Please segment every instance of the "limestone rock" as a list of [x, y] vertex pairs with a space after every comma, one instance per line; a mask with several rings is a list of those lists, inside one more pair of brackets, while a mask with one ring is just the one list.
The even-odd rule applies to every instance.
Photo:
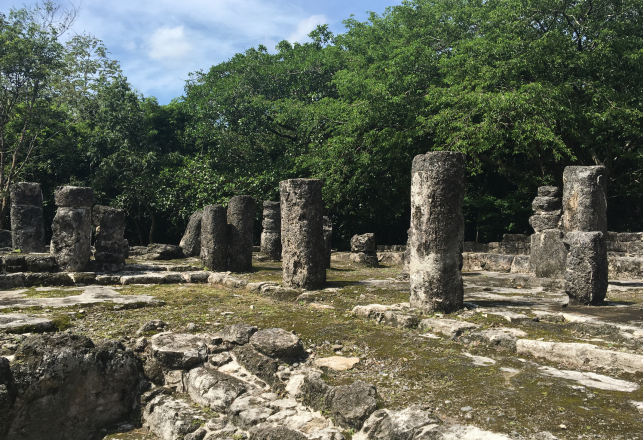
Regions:
[[52, 230], [53, 234], [51, 244], [51, 251], [55, 258], [57, 264], [62, 270], [72, 272], [82, 272], [86, 270], [89, 264], [91, 253], [91, 209], [85, 208], [59, 207], [54, 218], [52, 225]]
[[97, 263], [103, 270], [119, 270], [124, 266], [125, 262], [124, 242], [125, 220], [125, 214], [123, 210], [100, 205], [96, 205], [92, 210], [92, 223], [96, 226], [95, 241], [95, 251], [94, 256]]
[[538, 193], [537, 193], [539, 197], [551, 197], [560, 198], [561, 196], [561, 192], [559, 187], [553, 186], [542, 186], [538, 188]]
[[567, 250], [563, 242], [563, 238], [564, 234], [561, 230], [552, 228], [541, 232], [537, 232], [531, 236], [531, 251], [529, 265], [530, 271], [540, 278], [561, 278], [564, 276], [567, 257]]
[[270, 427], [257, 427], [250, 430], [249, 440], [308, 440], [308, 438], [300, 432], [292, 430], [282, 426], [276, 427], [268, 426]]
[[590, 232], [597, 231], [607, 234], [607, 224], [606, 171], [605, 167], [599, 166], [569, 166], [564, 169], [563, 178], [564, 185], [563, 192], [563, 218], [562, 222], [565, 232], [578, 231]]
[[534, 199], [532, 203], [532, 207], [533, 211], [537, 214], [550, 212], [560, 210], [562, 206], [561, 199], [558, 197], [543, 197], [539, 196]]
[[354, 235], [351, 239], [351, 252], [376, 252], [376, 247], [375, 234], [371, 233], [368, 233], [360, 235]]
[[352, 369], [356, 364], [360, 362], [360, 358], [354, 357], [330, 356], [332, 357], [318, 358], [314, 360], [314, 365], [319, 368], [325, 367], [337, 371], [343, 371]]
[[202, 264], [210, 270], [215, 271], [226, 271], [228, 266], [228, 249], [227, 228], [226, 209], [221, 205], [208, 205], [203, 210], [201, 225], [201, 234], [200, 257]]
[[183, 250], [180, 246], [167, 244], [151, 244], [147, 246], [144, 254], [139, 257], [140, 259], [147, 260], [171, 260], [184, 258]]
[[375, 386], [358, 380], [350, 385], [333, 387], [327, 394], [326, 401], [335, 422], [341, 426], [347, 428], [361, 429], [364, 422], [377, 408], [377, 392]]
[[11, 422], [10, 410], [16, 399], [16, 391], [10, 367], [9, 361], [5, 357], [0, 357], [0, 437], [5, 438]]
[[279, 380], [277, 376], [278, 367], [279, 365], [277, 361], [261, 353], [252, 347], [252, 345], [246, 345], [235, 348], [235, 353], [238, 363], [254, 374], [268, 384], [273, 385], [278, 384]]
[[180, 243], [183, 253], [187, 257], [200, 256], [201, 244], [201, 224], [203, 212], [198, 210], [193, 213], [190, 217], [185, 231]]
[[565, 275], [565, 291], [572, 302], [583, 304], [602, 304], [606, 296], [608, 285], [608, 266], [606, 245], [603, 232], [567, 232], [565, 236], [564, 242], [568, 251]]
[[42, 203], [42, 195], [40, 184], [36, 183], [21, 182], [11, 185], [10, 190], [11, 207], [10, 211], [12, 230], [12, 243], [8, 245], [13, 247], [13, 249], [19, 249], [23, 252], [45, 252], [45, 233]]
[[162, 366], [169, 369], [188, 369], [207, 361], [208, 350], [207, 346], [202, 337], [189, 334], [160, 333], [151, 337], [148, 349], [152, 357]]
[[529, 223], [533, 229], [537, 232], [541, 232], [550, 229], [559, 229], [561, 218], [561, 214], [553, 214], [549, 213], [547, 214], [542, 214], [531, 216], [529, 219]]
[[410, 407], [403, 410], [393, 410], [383, 409], [375, 411], [365, 422], [362, 430], [368, 440], [388, 440], [392, 439], [401, 440], [414, 440], [416, 434], [426, 427], [433, 427], [441, 422], [426, 412], [416, 407]]
[[262, 224], [264, 229], [261, 236], [261, 252], [269, 258], [276, 261], [281, 260], [281, 218], [280, 203], [272, 201], [263, 201], [263, 220]]
[[377, 253], [375, 252], [350, 252], [350, 260], [354, 263], [361, 266], [368, 267], [378, 267], [379, 263]]
[[91, 209], [93, 202], [93, 189], [88, 187], [63, 186], [57, 188], [54, 195], [56, 206], [60, 207], [83, 208]]
[[246, 272], [252, 270], [253, 230], [255, 210], [255, 200], [251, 196], [245, 195], [241, 195], [232, 197], [229, 202], [227, 212], [228, 234], [228, 270], [235, 272]]
[[29, 337], [19, 348], [16, 354], [22, 361], [11, 366], [17, 393], [17, 399], [10, 411], [12, 422], [6, 440], [49, 440], [88, 439], [97, 438], [101, 430], [126, 419], [136, 407], [140, 387], [139, 364], [133, 352], [127, 350], [117, 341], [109, 340], [97, 346], [87, 337], [58, 333], [53, 335]]
[[230, 406], [237, 397], [246, 392], [246, 388], [242, 381], [213, 369], [208, 368], [198, 367], [189, 371], [187, 375], [187, 391], [193, 401], [201, 405], [208, 406], [215, 411], [223, 411]]
[[207, 416], [203, 412], [186, 402], [164, 394], [159, 394], [149, 401], [144, 409], [143, 418], [151, 432], [163, 440], [178, 440], [198, 430], [201, 424], [205, 423]]
[[250, 340], [250, 338], [253, 334], [257, 332], [258, 328], [255, 326], [243, 324], [232, 324], [224, 327], [217, 335], [223, 339], [223, 341], [241, 345], [247, 344]]
[[275, 410], [267, 406], [267, 402], [262, 398], [258, 396], [247, 396], [236, 399], [228, 409], [227, 414], [236, 425], [243, 429], [248, 429], [263, 422], [275, 412]]
[[292, 333], [280, 328], [261, 329], [253, 334], [249, 341], [251, 345], [260, 352], [272, 358], [285, 359], [297, 359], [305, 354], [303, 344], [299, 337]]
[[325, 254], [320, 250], [324, 249], [323, 230], [323, 215], [322, 182], [314, 179], [293, 179], [280, 182], [281, 213], [282, 219], [281, 229], [283, 270], [283, 286], [288, 287], [310, 289], [322, 287], [326, 280], [326, 261]]

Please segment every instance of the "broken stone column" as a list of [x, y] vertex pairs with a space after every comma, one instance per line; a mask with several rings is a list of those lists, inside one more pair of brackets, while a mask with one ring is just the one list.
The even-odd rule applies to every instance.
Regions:
[[228, 263], [227, 218], [226, 209], [221, 205], [207, 205], [202, 211], [201, 226], [200, 258], [202, 263], [208, 270], [215, 271], [227, 271]]
[[288, 287], [310, 289], [318, 288], [324, 285], [326, 280], [326, 255], [319, 250], [324, 249], [323, 228], [323, 214], [322, 181], [314, 179], [291, 179], [280, 182], [282, 255], [283, 267], [283, 285]]
[[268, 257], [269, 259], [277, 261], [281, 260], [281, 218], [280, 203], [272, 201], [264, 201], [263, 204], [263, 222], [262, 220], [263, 231], [261, 235], [261, 253]]
[[461, 308], [463, 303], [462, 254], [464, 235], [464, 218], [462, 211], [465, 188], [465, 159], [463, 153], [444, 151], [415, 156], [412, 167], [411, 206], [411, 232], [409, 237], [410, 251], [410, 301], [411, 307], [419, 308], [425, 312], [453, 312]]
[[193, 213], [190, 217], [184, 234], [180, 242], [180, 246], [182, 249], [185, 257], [192, 257], [200, 255], [201, 237], [201, 224], [203, 212], [199, 210]]
[[42, 191], [39, 183], [23, 182], [12, 184], [10, 190], [11, 208], [10, 212], [12, 231], [12, 244], [14, 250], [20, 249], [21, 253], [36, 253], [45, 252], [45, 234], [42, 201]]
[[80, 272], [87, 270], [91, 254], [91, 228], [92, 224], [91, 207], [93, 203], [93, 189], [85, 187], [62, 186], [55, 191], [55, 202], [58, 208], [52, 224], [52, 236], [50, 252], [54, 255], [57, 264], [63, 271]]
[[125, 219], [125, 214], [123, 210], [101, 205], [95, 205], [92, 210], [92, 222], [96, 228], [94, 245], [95, 249], [94, 257], [96, 262], [101, 269], [114, 271], [123, 268], [126, 256], [124, 243]]
[[331, 219], [327, 216], [323, 216], [323, 232], [324, 246], [326, 261], [326, 268], [331, 268], [332, 241], [332, 237], [333, 227]]
[[235, 272], [247, 272], [252, 270], [253, 231], [254, 223], [254, 218], [256, 207], [254, 198], [247, 195], [233, 196], [229, 202], [227, 212], [228, 234], [228, 270]]
[[606, 170], [601, 166], [574, 166], [565, 168], [563, 176], [563, 215], [562, 222], [565, 233], [565, 243], [567, 254], [565, 277], [565, 289], [572, 303], [597, 305], [603, 302], [607, 291], [608, 270], [606, 237], [607, 231]]
[[351, 261], [359, 265], [367, 267], [378, 267], [378, 260], [376, 250], [375, 234], [370, 233], [359, 235], [354, 235], [351, 239], [351, 252], [350, 257]]
[[563, 176], [564, 187], [563, 192], [563, 215], [562, 224], [565, 232], [576, 231], [601, 231], [605, 237], [607, 233], [607, 209], [606, 186], [606, 169], [601, 166], [570, 166], [565, 168]]
[[608, 267], [606, 243], [603, 233], [599, 231], [587, 232], [574, 231], [566, 233], [564, 242], [568, 249], [567, 264], [565, 275], [565, 289], [572, 304], [599, 305], [604, 302], [608, 286]]
[[529, 218], [529, 222], [536, 232], [531, 236], [530, 271], [538, 277], [549, 278], [562, 278], [565, 272], [567, 251], [563, 242], [563, 233], [560, 227], [562, 207], [560, 188], [551, 186], [538, 187], [538, 195], [531, 204], [535, 214]]

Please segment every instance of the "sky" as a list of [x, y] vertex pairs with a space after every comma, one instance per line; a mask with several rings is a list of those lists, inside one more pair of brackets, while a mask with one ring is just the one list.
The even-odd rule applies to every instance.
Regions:
[[[400, 4], [401, 0], [329, 0], [323, 1], [281, 0], [83, 0], [71, 0], [76, 6], [80, 6], [80, 13], [72, 29], [76, 33], [90, 33], [102, 40], [111, 53], [110, 57], [119, 61], [123, 72], [133, 86], [146, 96], [156, 96], [162, 105], [183, 94], [183, 89], [190, 72], [203, 70], [231, 58], [234, 54], [262, 44], [272, 51], [278, 42], [285, 39], [292, 43], [309, 41], [307, 34], [319, 24], [328, 24], [331, 32], [340, 33], [344, 30], [342, 21], [354, 13], [356, 20], [365, 21], [369, 10], [381, 14], [389, 6]], [[0, 12], [6, 13], [12, 7], [32, 6], [36, 0], [0, 0]], [[63, 7], [71, 5], [70, 0], [57, 0]]]

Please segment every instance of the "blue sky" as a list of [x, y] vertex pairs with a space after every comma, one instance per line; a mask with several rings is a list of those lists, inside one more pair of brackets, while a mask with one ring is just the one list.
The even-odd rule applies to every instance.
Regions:
[[[389, 6], [400, 4], [402, 0], [355, 0], [351, 1], [331, 0], [317, 2], [297, 0], [83, 0], [80, 6], [80, 14], [72, 30], [79, 33], [88, 32], [103, 40], [113, 58], [119, 60], [123, 71], [132, 85], [147, 96], [156, 96], [163, 105], [173, 98], [180, 96], [189, 73], [210, 67], [228, 59], [237, 53], [262, 44], [272, 50], [278, 41], [285, 39], [291, 42], [307, 42], [307, 34], [319, 24], [327, 23], [335, 34], [344, 31], [342, 21], [353, 14], [360, 20], [365, 21], [369, 10], [380, 14]], [[7, 13], [11, 6], [34, 5], [34, 0], [0, 0], [0, 11]], [[69, 4], [67, 0], [58, 0], [62, 5]]]

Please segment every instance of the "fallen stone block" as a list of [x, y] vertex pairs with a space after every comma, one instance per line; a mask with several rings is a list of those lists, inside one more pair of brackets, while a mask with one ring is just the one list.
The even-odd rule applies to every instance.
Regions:
[[187, 283], [199, 284], [203, 284], [208, 283], [209, 278], [212, 272], [204, 271], [198, 272], [188, 272], [182, 274], [183, 280]]
[[193, 401], [201, 405], [208, 406], [215, 411], [223, 411], [230, 406], [237, 397], [246, 392], [246, 388], [242, 381], [213, 369], [208, 368], [198, 367], [189, 371], [187, 375], [187, 391]]
[[380, 322], [393, 327], [404, 328], [406, 329], [415, 328], [419, 325], [421, 318], [417, 315], [406, 314], [390, 310], [385, 312]]
[[67, 273], [26, 273], [24, 276], [24, 284], [26, 287], [43, 286], [74, 286], [75, 284], [73, 278]]
[[374, 385], [357, 380], [350, 385], [332, 387], [328, 392], [325, 399], [325, 403], [328, 407], [334, 421], [339, 425], [345, 428], [361, 429], [366, 420], [377, 408], [377, 391]]
[[228, 409], [227, 413], [233, 423], [243, 429], [247, 430], [258, 424], [262, 423], [276, 411], [268, 406], [266, 400], [258, 396], [248, 396], [246, 397], [241, 397], [236, 399]]
[[202, 424], [204, 424], [209, 417], [202, 411], [184, 400], [180, 400], [172, 396], [161, 394], [150, 400], [145, 407], [143, 413], [143, 418], [148, 429], [162, 440], [177, 440], [183, 438], [199, 429]]
[[360, 357], [354, 357], [330, 356], [332, 357], [319, 358], [315, 359], [313, 363], [315, 367], [321, 368], [323, 367], [331, 369], [337, 371], [343, 371], [352, 369], [356, 364], [360, 362]]
[[120, 277], [120, 282], [122, 285], [143, 284], [165, 284], [166, 280], [166, 274], [147, 274], [127, 275]]
[[464, 321], [460, 321], [451, 319], [427, 318], [420, 321], [419, 326], [420, 329], [424, 330], [437, 332], [452, 338], [459, 336], [466, 331], [478, 328], [478, 325]]
[[277, 373], [279, 365], [277, 361], [261, 353], [250, 345], [246, 345], [235, 348], [234, 352], [238, 363], [268, 384], [274, 386], [280, 383]]
[[145, 260], [170, 260], [186, 258], [183, 253], [183, 249], [179, 246], [166, 244], [151, 244], [146, 247], [145, 253], [140, 254], [139, 258]]
[[255, 326], [243, 324], [234, 324], [232, 325], [225, 326], [222, 330], [217, 333], [217, 336], [221, 338], [225, 342], [233, 343], [238, 345], [242, 345], [247, 344], [250, 340], [251, 336], [258, 331], [258, 328]]
[[53, 331], [54, 327], [51, 319], [30, 316], [26, 314], [0, 314], [0, 332], [15, 333], [37, 333]]
[[306, 353], [302, 342], [297, 335], [280, 328], [271, 328], [269, 329], [263, 329], [258, 331], [251, 336], [249, 341], [252, 346], [260, 352], [270, 357], [285, 360], [291, 360], [300, 358]]
[[149, 342], [148, 349], [152, 357], [159, 362], [160, 365], [169, 369], [188, 369], [207, 361], [208, 348], [203, 338], [195, 335], [187, 334], [178, 334], [166, 332], [157, 334], [151, 337]]

